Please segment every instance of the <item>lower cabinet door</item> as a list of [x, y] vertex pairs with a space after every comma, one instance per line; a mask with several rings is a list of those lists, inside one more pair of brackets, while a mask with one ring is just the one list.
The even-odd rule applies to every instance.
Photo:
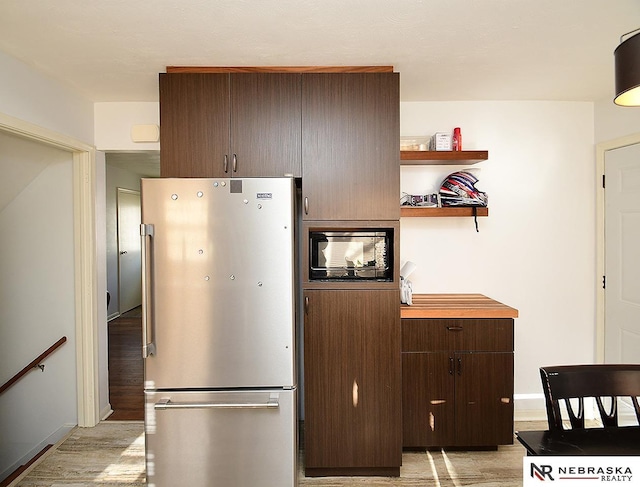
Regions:
[[403, 447], [410, 447], [447, 446], [455, 444], [455, 400], [454, 387], [455, 383], [453, 355], [448, 352], [413, 352], [402, 354], [403, 378]]
[[232, 392], [161, 391], [145, 393], [145, 436], [147, 485], [158, 487], [188, 486], [193, 487], [250, 487], [261, 486], [280, 487], [297, 485], [296, 461], [297, 457], [296, 390], [261, 390]]
[[471, 352], [469, 353], [456, 353], [456, 444], [462, 446], [493, 446], [513, 443], [513, 352]]
[[401, 378], [399, 293], [395, 290], [306, 290], [304, 294], [305, 302], [304, 334], [305, 386], [305, 466], [307, 476], [330, 475], [329, 468], [342, 475], [375, 474], [377, 469], [399, 469], [402, 460], [401, 429]]
[[403, 373], [403, 447], [488, 447], [513, 443], [513, 353], [509, 352], [406, 352], [402, 354]]

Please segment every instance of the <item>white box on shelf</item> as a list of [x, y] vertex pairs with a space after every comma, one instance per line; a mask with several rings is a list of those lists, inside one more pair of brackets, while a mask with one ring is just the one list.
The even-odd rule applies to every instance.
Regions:
[[451, 134], [444, 132], [436, 132], [432, 137], [431, 144], [432, 150], [439, 151], [452, 151], [452, 139]]

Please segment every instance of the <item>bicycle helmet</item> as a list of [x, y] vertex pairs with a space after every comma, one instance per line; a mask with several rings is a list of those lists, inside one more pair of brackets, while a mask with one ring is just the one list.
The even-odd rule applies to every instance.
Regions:
[[487, 197], [486, 193], [480, 191], [475, 188], [475, 183], [479, 180], [472, 174], [465, 171], [459, 171], [449, 174], [443, 181], [439, 192], [442, 206], [487, 206]]

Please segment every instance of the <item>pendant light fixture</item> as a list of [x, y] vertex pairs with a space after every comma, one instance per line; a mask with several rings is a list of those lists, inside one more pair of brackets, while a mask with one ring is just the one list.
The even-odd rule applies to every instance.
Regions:
[[[621, 36], [619, 46], [614, 50], [615, 66], [615, 80], [616, 96], [613, 103], [622, 106], [640, 106], [640, 29], [636, 29]], [[634, 34], [632, 36], [623, 41], [624, 37]]]

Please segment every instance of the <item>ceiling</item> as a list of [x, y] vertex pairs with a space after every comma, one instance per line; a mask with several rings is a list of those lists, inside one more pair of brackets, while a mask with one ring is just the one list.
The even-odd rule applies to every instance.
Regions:
[[468, 100], [549, 100], [594, 101], [613, 98], [613, 53], [622, 35], [640, 26], [640, 0], [137, 0], [106, 0], [86, 3], [75, 0], [3, 0], [0, 4], [0, 50], [24, 62], [48, 76], [68, 84], [92, 101], [157, 101], [157, 74], [169, 66], [293, 66], [392, 65], [401, 75], [401, 101]]

